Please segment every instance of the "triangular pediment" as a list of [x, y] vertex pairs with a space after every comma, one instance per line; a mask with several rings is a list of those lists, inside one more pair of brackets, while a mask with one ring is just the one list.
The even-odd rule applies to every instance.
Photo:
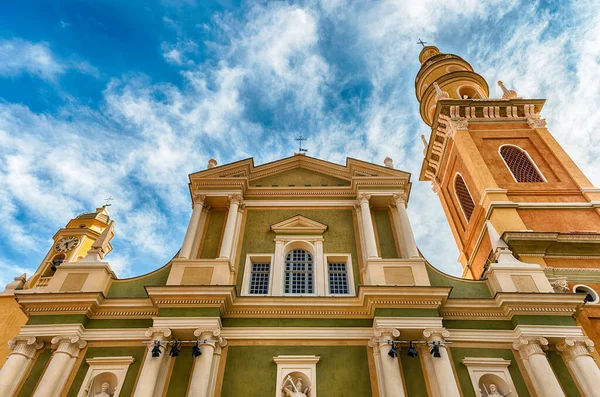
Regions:
[[278, 186], [280, 187], [293, 186], [350, 186], [351, 182], [347, 180], [321, 172], [301, 167], [296, 167], [291, 169], [286, 170], [258, 179], [252, 180], [249, 186], [261, 187], [267, 187]]
[[327, 230], [328, 226], [326, 225], [301, 215], [297, 215], [270, 226], [271, 230], [277, 234], [297, 234], [301, 235], [310, 234], [323, 234]]

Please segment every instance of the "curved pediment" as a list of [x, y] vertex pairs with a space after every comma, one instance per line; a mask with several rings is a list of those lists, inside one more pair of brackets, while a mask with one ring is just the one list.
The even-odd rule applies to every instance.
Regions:
[[324, 233], [328, 229], [327, 225], [321, 223], [301, 215], [297, 215], [270, 226], [271, 230], [277, 234], [289, 234], [310, 235], [314, 234], [319, 235]]

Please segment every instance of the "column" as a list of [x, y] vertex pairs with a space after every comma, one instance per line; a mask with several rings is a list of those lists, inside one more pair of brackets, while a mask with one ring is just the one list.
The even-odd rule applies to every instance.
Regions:
[[524, 363], [533, 384], [536, 392], [539, 396], [550, 397], [566, 397], [551, 367], [542, 348], [548, 345], [548, 340], [542, 337], [522, 337], [513, 343], [513, 348], [518, 351]]
[[379, 365], [376, 364], [378, 382], [382, 396], [389, 397], [404, 397], [404, 387], [400, 372], [398, 357], [392, 357], [388, 354], [392, 346], [389, 342], [401, 334], [397, 329], [375, 329], [375, 338], [368, 343], [374, 350], [374, 356]]
[[200, 341], [201, 355], [195, 358], [192, 378], [187, 397], [208, 397], [210, 394], [211, 383], [213, 371], [213, 362], [217, 343], [222, 347], [226, 345], [226, 341], [219, 336], [221, 332], [219, 329], [215, 330], [209, 330], [195, 329], [194, 334]]
[[52, 397], [61, 393], [65, 385], [66, 381], [81, 350], [88, 344], [78, 336], [63, 336], [55, 336], [51, 341], [52, 347], [56, 349], [32, 397]]
[[194, 198], [193, 212], [189, 223], [179, 255], [180, 258], [184, 258], [188, 259], [190, 256], [192, 248], [202, 213], [206, 196], [197, 194]]
[[407, 251], [402, 253], [403, 257], [414, 258], [420, 258], [414, 236], [406, 208], [407, 195], [403, 192], [402, 194], [393, 194], [393, 204], [395, 207], [397, 212], [399, 223], [397, 226], [397, 231], [401, 234], [401, 238], [403, 241]]
[[14, 396], [15, 391], [32, 363], [35, 352], [43, 347], [43, 342], [39, 341], [34, 337], [26, 337], [18, 336], [9, 340], [8, 344], [11, 351], [4, 365], [0, 371], [0, 388], [6, 397], [10, 397]]
[[168, 349], [166, 348], [161, 349], [162, 353], [159, 357], [152, 357], [152, 350], [154, 346], [154, 340], [163, 341], [171, 336], [171, 330], [167, 328], [152, 328], [154, 327], [148, 329], [145, 333], [146, 337], [151, 338], [150, 341], [137, 385], [133, 397], [151, 397], [154, 395], [162, 365], [168, 356]]
[[361, 217], [364, 234], [364, 238], [366, 249], [367, 259], [379, 258], [377, 250], [377, 246], [376, 242], [374, 229], [371, 215], [369, 202], [371, 195], [369, 194], [359, 193], [357, 197], [357, 203], [360, 207], [361, 213]]
[[[440, 396], [447, 397], [461, 397], [458, 385], [455, 378], [452, 363], [448, 354], [446, 345], [440, 343], [439, 350], [441, 357], [433, 357], [429, 352], [431, 344], [421, 350], [425, 358], [429, 363], [426, 367], [427, 372], [431, 371], [434, 373], [428, 373], [429, 382], [436, 383], [431, 388], [438, 391]], [[451, 334], [445, 329], [427, 329], [422, 332], [428, 342], [443, 342], [445, 338]]]
[[239, 194], [234, 194], [229, 196], [230, 203], [229, 204], [229, 209], [222, 241], [219, 259], [230, 259], [232, 248], [235, 232], [237, 222], [238, 212], [238, 208], [242, 201], [242, 196]]
[[583, 337], [581, 338], [566, 338], [564, 342], [556, 346], [558, 351], [562, 352], [564, 358], [578, 382], [585, 397], [595, 397], [600, 389], [600, 370], [597, 365], [591, 354], [593, 350], [594, 343], [588, 338]]

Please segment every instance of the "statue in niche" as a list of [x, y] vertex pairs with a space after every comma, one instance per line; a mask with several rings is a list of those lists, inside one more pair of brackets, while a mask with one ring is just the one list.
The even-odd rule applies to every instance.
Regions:
[[282, 388], [282, 392], [283, 396], [288, 397], [310, 397], [310, 387], [304, 388], [303, 386], [303, 382], [301, 378], [297, 378], [296, 383], [293, 382], [292, 377], [288, 375], [284, 382], [284, 387]]
[[511, 394], [510, 390], [507, 395], [505, 395], [501, 394], [496, 384], [492, 383], [490, 383], [487, 388], [484, 386], [485, 394], [481, 393], [483, 397], [505, 397]]
[[101, 386], [101, 391], [93, 396], [96, 397], [111, 397], [110, 394], [107, 393], [108, 388], [109, 390], [110, 385], [108, 382], [104, 382]]

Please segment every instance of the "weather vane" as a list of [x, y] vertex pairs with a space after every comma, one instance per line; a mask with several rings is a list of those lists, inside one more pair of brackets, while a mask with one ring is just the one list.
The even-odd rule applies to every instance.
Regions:
[[302, 142], [307, 140], [307, 138], [305, 138], [302, 136], [298, 136], [298, 137], [294, 139], [299, 142], [299, 153], [306, 152], [309, 150], [307, 149], [303, 149], [302, 146]]
[[423, 41], [419, 38], [419, 41], [416, 43], [422, 45], [424, 48], [426, 43], [427, 44], [428, 43]]
[[109, 202], [114, 200], [115, 199], [111, 196], [113, 195], [109, 195], [109, 197], [105, 199], [104, 198], [105, 203], [105, 207], [111, 206], [111, 204], [109, 204]]

